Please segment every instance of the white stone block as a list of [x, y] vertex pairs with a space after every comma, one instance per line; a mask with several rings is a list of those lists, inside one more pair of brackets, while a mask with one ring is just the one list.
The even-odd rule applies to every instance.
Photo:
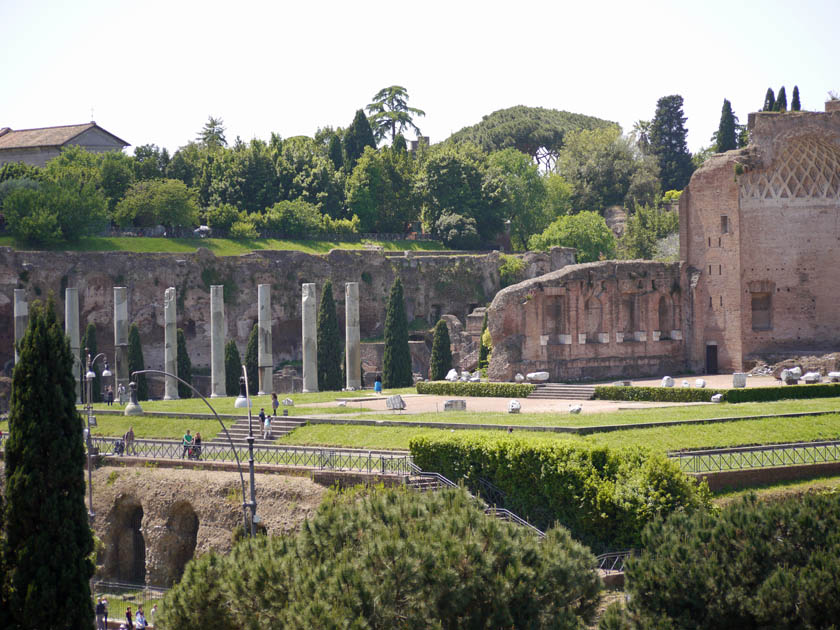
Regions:
[[719, 394], [714, 394], [711, 398], [711, 402], [716, 403], [721, 403], [723, 400], [723, 395], [718, 393]]
[[744, 373], [733, 373], [733, 388], [746, 388], [747, 375]]
[[547, 382], [549, 378], [549, 373], [545, 371], [540, 371], [538, 372], [533, 372], [526, 375], [528, 380], [532, 382]]
[[281, 403], [285, 406], [294, 406], [294, 401], [290, 398], [284, 398]]
[[840, 382], [840, 372], [832, 371], [834, 372], [828, 372], [827, 376], [831, 381], [832, 382]]
[[604, 344], [610, 343], [609, 342], [609, 334], [607, 333], [598, 333], [598, 342]]
[[682, 383], [682, 387], [685, 388], [690, 388], [690, 384], [688, 380], [683, 380]]
[[572, 335], [570, 334], [560, 334], [559, 336], [558, 334], [559, 342], [562, 345], [571, 345], [572, 343]]
[[674, 387], [674, 380], [673, 378], [669, 376], [665, 376], [662, 380], [661, 386], [664, 387]]
[[801, 367], [797, 366], [798, 367], [791, 368], [790, 371], [790, 375], [798, 379], [802, 377], [802, 371]]
[[570, 404], [569, 407], [569, 413], [572, 414], [580, 414], [582, 410], [582, 405], [580, 404]]
[[652, 332], [652, 341], [656, 342], [660, 340], [661, 336], [661, 332], [657, 330]]
[[518, 383], [523, 383], [525, 380], [525, 376], [520, 373], [517, 373], [514, 378], [515, 382]]
[[683, 338], [682, 331], [680, 330], [672, 330], [670, 333], [670, 338], [673, 340], [682, 340]]
[[547, 335], [541, 335], [540, 338], [540, 345], [543, 346], [547, 346], [548, 344], [549, 336]]
[[634, 333], [634, 337], [637, 342], [646, 342], [647, 340], [647, 332], [645, 331], [637, 331]]
[[444, 406], [444, 411], [466, 411], [466, 401], [462, 399], [454, 399], [445, 401]]
[[403, 410], [406, 408], [406, 404], [400, 395], [393, 395], [388, 397], [386, 401], [386, 405], [387, 409], [392, 410]]
[[616, 343], [623, 343], [624, 341], [624, 333], [622, 332], [617, 332], [616, 331], [615, 336]]
[[695, 383], [695, 387], [700, 388], [705, 388], [706, 386], [706, 381], [703, 379], [696, 379]]
[[803, 375], [803, 379], [806, 384], [813, 384], [820, 383], [822, 379], [821, 375], [817, 372], [809, 372]]
[[586, 344], [587, 340], [587, 335], [584, 333], [579, 333], [578, 336], [578, 344]]
[[521, 403], [515, 399], [511, 399], [508, 404], [508, 413], [519, 413], [521, 410]]
[[459, 379], [459, 375], [457, 371], [454, 369], [450, 369], [445, 378], [445, 380], [451, 382], [455, 382]]

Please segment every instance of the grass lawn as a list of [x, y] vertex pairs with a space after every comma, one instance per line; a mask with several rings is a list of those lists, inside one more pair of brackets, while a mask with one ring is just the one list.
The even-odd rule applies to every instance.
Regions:
[[[143, 253], [192, 253], [202, 246], [212, 251], [218, 256], [231, 256], [244, 254], [259, 250], [298, 251], [314, 254], [324, 254], [335, 248], [354, 250], [365, 249], [366, 245], [380, 246], [387, 251], [444, 250], [442, 243], [431, 241], [364, 241], [360, 242], [265, 239], [244, 239], [210, 238], [204, 239], [184, 238], [124, 237], [85, 237], [74, 243], [65, 243], [50, 247], [39, 246], [39, 249], [65, 251], [125, 251]], [[16, 243], [12, 236], [1, 236], [0, 246], [8, 246], [23, 250], [32, 250], [31, 246]]]
[[722, 506], [749, 494], [754, 494], [763, 499], [775, 499], [782, 498], [787, 495], [796, 495], [811, 491], [836, 490], [840, 489], [840, 476], [820, 476], [802, 480], [789, 481], [758, 485], [747, 489], [731, 490], [724, 490], [715, 492], [715, 503]]
[[214, 438], [222, 429], [216, 419], [189, 419], [173, 417], [142, 417], [112, 416], [98, 415], [97, 420], [97, 427], [92, 428], [92, 435], [114, 437], [125, 435], [130, 426], [134, 428], [135, 438], [180, 439], [188, 428], [193, 434], [200, 432], [204, 441]]

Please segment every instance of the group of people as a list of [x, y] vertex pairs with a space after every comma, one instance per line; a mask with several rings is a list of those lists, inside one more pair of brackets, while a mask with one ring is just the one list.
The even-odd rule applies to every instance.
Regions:
[[202, 438], [200, 432], [196, 432], [195, 436], [191, 435], [189, 428], [187, 429], [182, 439], [182, 444], [183, 450], [181, 456], [182, 459], [186, 455], [188, 459], [200, 460], [202, 445]]
[[[112, 406], [115, 400], [115, 395], [113, 387], [109, 384], [105, 389], [103, 396], [104, 401], [107, 406]], [[118, 396], [118, 400], [119, 404], [123, 404], [125, 399], [125, 388], [123, 384], [119, 384], [117, 390]]]
[[[120, 630], [145, 630], [148, 624], [143, 609], [142, 605], [138, 605], [136, 613], [132, 614], [131, 606], [126, 607], [125, 622], [120, 624]], [[108, 610], [108, 601], [104, 598], [99, 598], [95, 608], [96, 626], [97, 630], [106, 630], [107, 626]], [[157, 603], [151, 608], [151, 623], [154, 624], [154, 619], [157, 609]]]

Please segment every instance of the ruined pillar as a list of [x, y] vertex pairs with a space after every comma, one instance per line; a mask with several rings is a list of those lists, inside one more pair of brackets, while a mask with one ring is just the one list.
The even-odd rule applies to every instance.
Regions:
[[81, 403], [81, 370], [80, 347], [79, 309], [78, 292], [78, 288], [65, 288], [65, 333], [69, 337], [72, 356], [73, 356], [73, 372], [76, 388], [77, 403]]
[[211, 285], [210, 292], [210, 307], [211, 311], [210, 318], [211, 350], [211, 397], [221, 397], [226, 395], [225, 380], [224, 348], [225, 342], [225, 322], [223, 292], [223, 285]]
[[361, 389], [360, 342], [359, 299], [359, 286], [357, 282], [345, 283], [345, 309], [346, 329], [345, 333], [346, 345], [346, 363], [345, 367], [346, 379], [346, 389]]
[[[164, 295], [164, 371], [177, 376], [177, 323], [176, 300], [176, 291], [174, 287], [168, 287]], [[178, 383], [176, 379], [165, 375], [165, 387], [164, 400], [175, 400], [179, 399], [178, 390]]]
[[259, 395], [273, 394], [273, 366], [272, 343], [271, 292], [271, 284], [258, 284], [258, 371]]
[[14, 332], [15, 346], [14, 353], [16, 365], [19, 360], [19, 356], [17, 347], [20, 340], [23, 336], [28, 325], [29, 314], [28, 307], [28, 303], [26, 299], [26, 291], [23, 289], [14, 289]]
[[302, 288], [302, 341], [303, 363], [303, 392], [318, 392], [317, 364], [317, 354], [316, 289], [314, 283], [303, 283]]
[[129, 384], [131, 380], [128, 370], [128, 333], [129, 327], [128, 318], [127, 287], [114, 287], [114, 344], [115, 350], [114, 377], [116, 385], [118, 391], [129, 392]]

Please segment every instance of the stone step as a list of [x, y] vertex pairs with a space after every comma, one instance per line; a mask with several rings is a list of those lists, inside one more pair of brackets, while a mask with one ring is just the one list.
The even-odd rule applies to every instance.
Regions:
[[570, 400], [588, 400], [594, 398], [595, 386], [583, 385], [570, 385], [551, 383], [538, 385], [534, 391], [527, 397], [530, 399], [547, 399]]

